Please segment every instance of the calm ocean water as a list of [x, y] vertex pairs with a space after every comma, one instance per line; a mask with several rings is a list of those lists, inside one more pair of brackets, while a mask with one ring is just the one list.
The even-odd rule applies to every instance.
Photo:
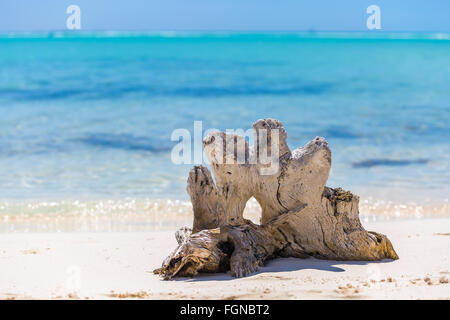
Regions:
[[333, 165], [328, 186], [341, 186], [365, 197], [414, 201], [447, 201], [450, 189], [450, 40], [449, 36], [381, 35], [368, 37], [362, 34], [123, 34], [102, 33], [98, 34], [37, 34], [0, 36], [0, 200], [11, 201], [83, 199], [159, 198], [186, 199], [185, 184], [190, 165], [174, 165], [170, 160], [171, 132], [178, 127], [193, 130], [193, 120], [202, 120], [204, 128], [248, 128], [259, 118], [272, 117], [282, 121], [288, 133], [288, 142], [292, 148], [301, 146], [317, 135], [326, 137], [332, 150]]

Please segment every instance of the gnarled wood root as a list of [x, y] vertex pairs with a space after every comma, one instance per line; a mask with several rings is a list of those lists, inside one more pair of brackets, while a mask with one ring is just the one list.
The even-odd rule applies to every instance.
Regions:
[[[286, 133], [280, 121], [269, 119], [256, 121], [253, 126], [255, 133], [255, 149], [249, 147], [243, 137], [217, 132], [205, 138], [204, 147], [210, 161], [216, 180], [215, 184], [208, 169], [203, 166], [195, 166], [189, 174], [187, 190], [191, 198], [194, 212], [193, 229], [184, 228], [177, 232], [178, 247], [155, 272], [169, 279], [175, 276], [192, 276], [200, 272], [223, 272], [229, 270], [234, 277], [242, 277], [256, 271], [265, 260], [279, 256], [305, 258], [311, 256], [322, 259], [343, 260], [366, 260], [399, 259], [389, 239], [384, 235], [364, 230], [360, 222], [358, 207], [359, 198], [351, 193], [340, 188], [333, 189], [325, 186], [331, 166], [331, 153], [324, 138], [317, 137], [302, 147], [291, 152], [286, 143]], [[263, 175], [261, 171], [269, 165], [250, 161], [261, 148], [269, 149], [267, 145], [277, 149], [279, 168], [275, 174]], [[261, 225], [257, 225], [243, 218], [243, 212], [246, 203], [252, 196], [258, 201], [262, 209]], [[224, 148], [229, 142], [242, 143], [245, 149], [245, 162], [238, 161], [237, 148]], [[269, 130], [266, 144], [261, 145], [258, 136], [261, 129]], [[278, 138], [273, 145], [271, 130], [278, 130]]]

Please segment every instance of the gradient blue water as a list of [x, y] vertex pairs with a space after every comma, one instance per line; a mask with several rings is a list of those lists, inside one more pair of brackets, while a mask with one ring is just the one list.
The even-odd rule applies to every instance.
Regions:
[[450, 42], [447, 37], [443, 39], [412, 37], [402, 38], [312, 34], [232, 34], [224, 35], [178, 34], [167, 36], [163, 34], [129, 35], [94, 34], [81, 36], [48, 34], [37, 36], [0, 36], [0, 199], [37, 199], [149, 197], [186, 198], [185, 183], [189, 165], [177, 166], [170, 161], [171, 133], [176, 128], [193, 129], [193, 120], [202, 120], [204, 128], [248, 128], [257, 118], [276, 117], [286, 125], [290, 147], [300, 146], [318, 134], [327, 138], [333, 153], [333, 166], [328, 185], [341, 186], [360, 194], [384, 197], [405, 197], [418, 201], [424, 198], [447, 198], [450, 190]]

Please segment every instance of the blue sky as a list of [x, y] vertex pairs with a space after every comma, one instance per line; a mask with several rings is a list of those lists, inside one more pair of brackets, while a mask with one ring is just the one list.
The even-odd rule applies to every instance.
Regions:
[[306, 30], [329, 31], [366, 31], [366, 8], [373, 3], [381, 7], [381, 21], [382, 31], [403, 31], [450, 32], [450, 0], [444, 0], [274, 0], [69, 0], [0, 0], [0, 32], [17, 31], [38, 31], [65, 30], [67, 16], [66, 9], [71, 3], [81, 7], [81, 24], [83, 30], [113, 30], [117, 31], [142, 30], [154, 31], [169, 30], [191, 30], [216, 31], [220, 30], [241, 31], [299, 31]]

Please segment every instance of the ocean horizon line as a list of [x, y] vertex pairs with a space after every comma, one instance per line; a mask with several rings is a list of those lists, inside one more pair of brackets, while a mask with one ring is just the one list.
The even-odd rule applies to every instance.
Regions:
[[247, 36], [256, 36], [268, 38], [288, 37], [328, 39], [363, 39], [386, 40], [450, 40], [450, 32], [437, 32], [383, 31], [317, 31], [313, 30], [297, 31], [230, 31], [222, 30], [206, 31], [198, 30], [176, 31], [125, 31], [103, 30], [76, 31], [64, 30], [54, 30], [52, 31], [20, 31], [0, 32], [0, 39], [7, 39], [16, 38], [20, 39], [35, 38], [130, 38], [192, 38], [201, 37], [224, 38]]

